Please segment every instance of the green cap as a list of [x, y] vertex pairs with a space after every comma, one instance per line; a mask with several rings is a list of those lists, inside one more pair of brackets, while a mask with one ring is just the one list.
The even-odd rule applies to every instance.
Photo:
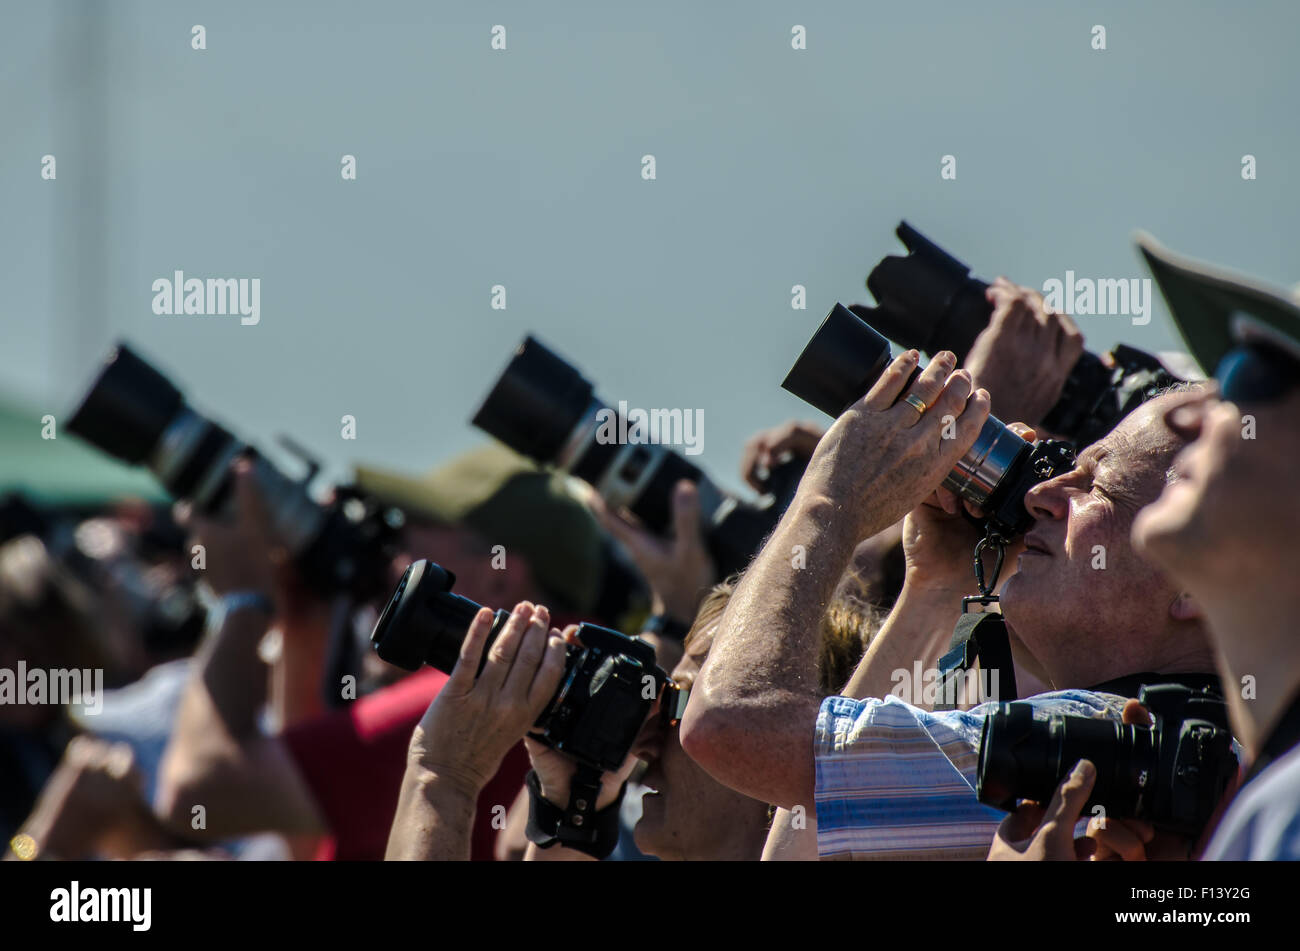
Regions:
[[1136, 241], [1169, 307], [1171, 315], [1189, 350], [1207, 374], [1213, 374], [1223, 356], [1236, 345], [1254, 342], [1268, 343], [1300, 358], [1300, 300], [1291, 292], [1266, 285], [1247, 276], [1170, 252], [1146, 232], [1139, 232]]
[[418, 518], [470, 527], [492, 545], [503, 545], [507, 551], [524, 555], [546, 593], [563, 601], [562, 610], [589, 612], [597, 602], [603, 571], [603, 535], [592, 514], [568, 489], [564, 475], [543, 470], [529, 460], [499, 445], [488, 445], [464, 454], [422, 476], [415, 477], [358, 464], [355, 470], [357, 488]]

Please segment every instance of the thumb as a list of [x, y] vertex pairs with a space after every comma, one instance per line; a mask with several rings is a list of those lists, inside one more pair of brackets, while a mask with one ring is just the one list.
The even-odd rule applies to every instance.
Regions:
[[1069, 775], [1057, 788], [1047, 808], [1045, 815], [1044, 826], [1051, 826], [1057, 835], [1063, 834], [1073, 841], [1073, 828], [1078, 821], [1095, 783], [1096, 770], [1093, 764], [1087, 760], [1080, 760]]

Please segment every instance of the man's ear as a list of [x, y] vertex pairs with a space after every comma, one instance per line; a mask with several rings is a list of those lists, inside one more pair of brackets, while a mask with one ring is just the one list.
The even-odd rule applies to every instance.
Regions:
[[1204, 618], [1204, 614], [1198, 601], [1189, 592], [1182, 592], [1172, 601], [1169, 610], [1170, 615], [1174, 620], [1183, 621], [1199, 620]]

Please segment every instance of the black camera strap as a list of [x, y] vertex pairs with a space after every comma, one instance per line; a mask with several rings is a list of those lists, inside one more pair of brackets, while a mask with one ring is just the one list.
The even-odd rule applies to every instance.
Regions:
[[[1017, 688], [1009, 638], [1004, 618], [999, 613], [989, 612], [978, 614], [968, 612], [971, 604], [991, 605], [1000, 601], [999, 596], [991, 592], [1001, 571], [1005, 557], [1006, 540], [992, 530], [977, 544], [974, 554], [974, 571], [980, 594], [962, 598], [962, 614], [955, 627], [948, 651], [940, 660], [939, 700], [934, 707], [935, 711], [956, 709], [956, 700], [967, 673], [978, 663], [981, 674], [990, 685], [996, 670], [998, 688], [996, 700], [1007, 702], [1017, 700]], [[991, 582], [986, 581], [982, 558], [988, 547], [995, 551], [995, 564]]]
[[569, 802], [563, 809], [542, 797], [539, 779], [535, 771], [530, 771], [525, 779], [531, 805], [525, 833], [528, 839], [543, 849], [558, 845], [579, 851], [598, 859], [606, 858], [617, 845], [619, 834], [619, 816], [626, 783], [621, 789], [615, 801], [598, 812], [596, 807], [601, 787], [601, 772], [593, 766], [579, 763], [571, 782]]

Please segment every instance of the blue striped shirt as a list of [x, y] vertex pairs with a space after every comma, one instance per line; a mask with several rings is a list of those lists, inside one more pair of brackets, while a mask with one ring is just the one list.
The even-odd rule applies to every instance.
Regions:
[[[817, 838], [821, 859], [984, 859], [1004, 813], [978, 802], [975, 792], [979, 742], [984, 719], [996, 710], [997, 703], [985, 703], [966, 711], [926, 711], [893, 697], [859, 700], [835, 695], [824, 700], [817, 719], [815, 739]], [[1022, 701], [1034, 705], [1036, 720], [1058, 715], [1120, 719], [1126, 698], [1079, 689], [1042, 693]]]

